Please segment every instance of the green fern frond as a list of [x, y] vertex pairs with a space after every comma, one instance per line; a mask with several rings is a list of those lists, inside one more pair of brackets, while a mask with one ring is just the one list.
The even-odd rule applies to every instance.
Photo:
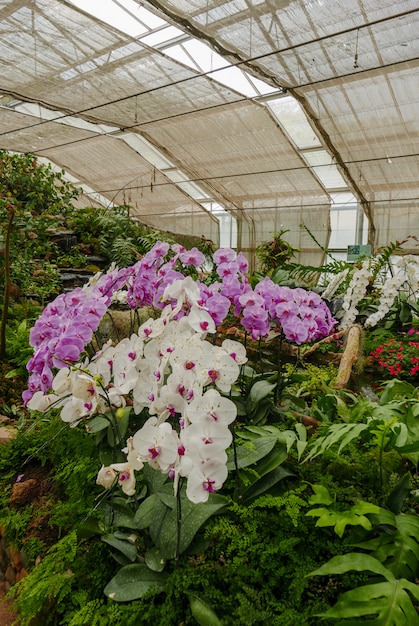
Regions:
[[[411, 580], [415, 580], [419, 572], [419, 519], [411, 515], [395, 515], [386, 510], [386, 515], [385, 519], [387, 532], [381, 534], [372, 540], [356, 544], [356, 547], [366, 550], [372, 550], [372, 555], [376, 558], [398, 578], [402, 577]], [[392, 526], [393, 532], [388, 531]]]
[[[309, 576], [317, 576], [343, 574], [351, 571], [364, 572], [369, 572], [374, 575], [373, 582], [350, 590], [342, 594], [335, 605], [319, 616], [325, 619], [341, 620], [337, 626], [354, 626], [361, 622], [370, 626], [419, 626], [419, 617], [416, 607], [419, 600], [419, 587], [414, 583], [404, 578], [397, 579], [390, 569], [386, 568], [378, 559], [366, 554], [351, 553], [334, 557], [327, 563], [309, 574]], [[375, 582], [377, 575], [386, 579], [381, 582]]]

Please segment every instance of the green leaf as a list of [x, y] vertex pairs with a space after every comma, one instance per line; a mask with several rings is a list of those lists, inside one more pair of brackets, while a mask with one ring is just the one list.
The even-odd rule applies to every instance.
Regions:
[[308, 577], [338, 574], [343, 574], [352, 571], [368, 571], [383, 576], [388, 582], [394, 582], [395, 578], [391, 571], [386, 568], [381, 562], [369, 555], [358, 553], [351, 553], [340, 555], [333, 557], [328, 562], [312, 572], [308, 573]]
[[79, 541], [101, 534], [104, 530], [103, 524], [95, 518], [91, 517], [87, 517], [77, 528], [77, 538]]
[[[204, 503], [195, 504], [188, 500], [183, 492], [182, 494], [181, 501], [181, 521], [180, 534], [179, 553], [182, 553], [190, 544], [199, 530], [211, 516], [217, 513], [226, 506], [227, 502], [225, 498], [217, 494], [210, 494], [208, 501]], [[162, 521], [158, 534], [154, 533], [153, 539], [160, 549], [162, 555], [166, 558], [174, 558], [176, 554], [177, 533], [178, 525], [178, 517], [176, 508], [170, 509], [166, 508], [166, 513]]]
[[152, 570], [158, 572], [162, 572], [166, 564], [166, 560], [159, 549], [156, 547], [154, 547], [150, 549], [145, 553], [145, 562], [148, 567]]
[[270, 383], [265, 380], [261, 380], [256, 382], [252, 385], [249, 396], [250, 402], [256, 403], [260, 402], [263, 398], [267, 397], [275, 388], [277, 386], [276, 383]]
[[337, 454], [340, 454], [343, 448], [349, 444], [350, 442], [359, 437], [360, 434], [368, 428], [368, 424], [362, 423], [351, 423], [347, 424], [330, 424], [325, 435], [317, 438], [309, 453], [304, 460], [305, 463], [330, 449], [330, 448], [339, 444]]
[[[277, 438], [272, 436], [265, 437], [261, 437], [255, 440], [247, 442], [243, 445], [236, 445], [236, 459], [238, 468], [243, 468], [252, 465], [270, 453], [276, 444]], [[229, 460], [227, 464], [227, 467], [230, 471], [236, 467], [232, 449], [229, 452]]]
[[310, 510], [305, 514], [308, 516], [319, 517], [315, 526], [322, 527], [333, 526], [336, 533], [339, 537], [342, 537], [347, 525], [359, 525], [367, 530], [371, 530], [372, 526], [371, 522], [365, 515], [370, 513], [375, 514], [379, 513], [379, 507], [371, 503], [360, 501], [347, 511], [335, 511], [322, 507]]
[[203, 601], [197, 596], [190, 596], [189, 600], [190, 602], [191, 613], [200, 626], [221, 626], [221, 622], [213, 610]]
[[[417, 586], [404, 579], [400, 579], [366, 585], [351, 590], [342, 594], [335, 605], [321, 616], [326, 619], [351, 619], [355, 618], [356, 622], [339, 622], [342, 626], [346, 624], [363, 623], [373, 626], [419, 626], [419, 616], [415, 606], [412, 602], [411, 595], [419, 601], [419, 590]], [[363, 618], [369, 618], [366, 622]]]
[[416, 397], [417, 390], [415, 386], [408, 382], [397, 379], [395, 379], [386, 383], [384, 391], [380, 394], [380, 405], [385, 405], [397, 398], [407, 398]]
[[146, 463], [142, 471], [147, 485], [149, 489], [150, 494], [156, 493], [160, 490], [161, 486], [165, 483], [167, 479], [167, 475], [162, 473], [162, 472], [151, 467]]
[[167, 577], [164, 573], [154, 572], [149, 569], [146, 564], [130, 564], [121, 568], [112, 580], [108, 584], [104, 590], [105, 595], [116, 602], [128, 602], [140, 598], [151, 589], [155, 588], [156, 592], [160, 592], [164, 587], [165, 581]]
[[4, 376], [6, 379], [10, 379], [16, 377], [25, 376], [23, 375], [27, 374], [26, 370], [22, 367], [23, 368], [16, 368], [5, 373]]
[[280, 444], [276, 444], [269, 454], [264, 457], [257, 462], [255, 469], [256, 473], [261, 477], [267, 474], [276, 468], [283, 463], [288, 459], [288, 453], [284, 445]]
[[102, 416], [98, 416], [93, 418], [88, 422], [88, 432], [93, 434], [101, 431], [109, 427], [110, 425], [110, 421]]
[[391, 511], [396, 514], [399, 514], [406, 498], [410, 490], [410, 480], [411, 478], [410, 473], [406, 473], [398, 482], [390, 494], [387, 501], [387, 505], [390, 510]]
[[261, 495], [267, 491], [281, 480], [288, 477], [295, 476], [292, 472], [282, 466], [280, 466], [259, 479], [249, 488], [245, 492], [243, 498], [243, 502], [248, 502]]
[[113, 503], [104, 503], [102, 509], [108, 507], [111, 509], [110, 516], [112, 526], [116, 527], [132, 529], [136, 529], [137, 528], [132, 510], [130, 508], [122, 498], [118, 499], [114, 498]]
[[309, 504], [320, 504], [329, 505], [333, 503], [334, 501], [328, 490], [325, 486], [318, 484], [319, 485], [311, 485], [314, 492], [315, 492], [309, 499]]
[[123, 554], [129, 560], [133, 562], [136, 558], [137, 554], [137, 549], [135, 545], [132, 541], [115, 538], [114, 534], [109, 534], [101, 537], [102, 541], [103, 541], [109, 545]]
[[415, 580], [419, 572], [419, 517], [412, 515], [406, 515], [402, 514], [393, 517], [395, 526], [394, 532], [383, 533], [373, 541], [356, 544], [362, 549], [374, 549], [373, 556], [385, 565], [398, 578], [406, 578], [411, 580]]
[[157, 494], [152, 494], [143, 501], [138, 508], [135, 514], [134, 518], [135, 528], [141, 530], [151, 526], [155, 518], [155, 509], [161, 502]]

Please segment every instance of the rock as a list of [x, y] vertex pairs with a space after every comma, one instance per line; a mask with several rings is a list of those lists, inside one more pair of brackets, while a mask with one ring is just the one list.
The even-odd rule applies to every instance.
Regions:
[[10, 499], [10, 507], [14, 508], [18, 508], [26, 505], [33, 501], [37, 496], [39, 491], [39, 487], [38, 482], [34, 479], [29, 479], [23, 482], [15, 483], [12, 488]]
[[11, 586], [15, 584], [16, 580], [16, 574], [15, 570], [12, 565], [9, 565], [6, 570], [5, 575], [5, 579]]
[[29, 573], [28, 573], [27, 569], [23, 567], [17, 572], [16, 577], [16, 583], [23, 579], [27, 577]]
[[15, 548], [11, 546], [9, 549], [9, 553], [11, 562], [15, 568], [15, 569], [20, 570], [23, 566], [21, 553]]
[[0, 445], [9, 443], [12, 440], [16, 438], [18, 432], [16, 428], [8, 426], [3, 426], [1, 427], [0, 428]]

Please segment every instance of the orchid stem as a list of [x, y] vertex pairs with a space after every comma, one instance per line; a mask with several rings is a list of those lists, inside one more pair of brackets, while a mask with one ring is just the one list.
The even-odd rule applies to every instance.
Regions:
[[232, 425], [232, 429], [233, 439], [232, 441], [233, 445], [233, 452], [235, 469], [236, 481], [237, 493], [238, 501], [241, 501], [242, 497], [241, 488], [241, 482], [240, 473], [238, 465], [237, 450], [236, 441], [236, 437], [234, 425]]
[[179, 563], [180, 553], [181, 528], [182, 524], [181, 494], [183, 480], [181, 477], [176, 495], [176, 509], [177, 527], [176, 546], [175, 561], [177, 567]]

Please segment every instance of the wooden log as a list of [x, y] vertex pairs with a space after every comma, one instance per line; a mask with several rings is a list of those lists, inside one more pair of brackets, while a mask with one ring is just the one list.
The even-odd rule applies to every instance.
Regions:
[[359, 358], [362, 334], [362, 330], [359, 325], [350, 326], [347, 336], [346, 344], [340, 363], [336, 379], [332, 386], [339, 389], [345, 388], [349, 382], [353, 366]]

